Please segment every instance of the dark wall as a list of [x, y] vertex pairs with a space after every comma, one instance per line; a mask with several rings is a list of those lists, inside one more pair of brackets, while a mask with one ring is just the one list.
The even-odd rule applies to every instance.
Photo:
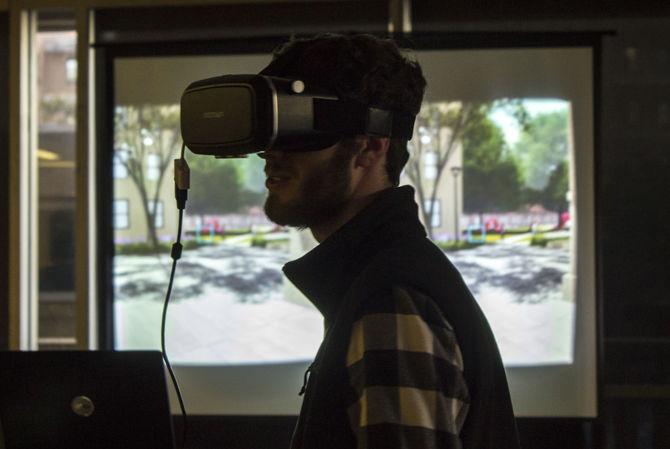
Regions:
[[9, 116], [9, 72], [9, 13], [0, 11], [0, 100], [0, 121], [0, 182], [3, 182], [0, 186], [0, 350], [7, 349], [9, 345], [8, 324], [9, 309], [8, 292], [8, 197], [9, 175], [8, 171], [9, 157], [9, 126], [8, 122]]
[[362, 32], [383, 32], [387, 29], [388, 4], [387, 0], [371, 0], [365, 2], [365, 7], [361, 9], [361, 1], [321, 1], [308, 4], [301, 2], [281, 2], [275, 5], [260, 3], [187, 7], [156, 7], [134, 8], [131, 15], [124, 9], [113, 9], [99, 10], [96, 14], [96, 42], [115, 44], [137, 42], [195, 41], [242, 38], [246, 41], [269, 36], [288, 36], [292, 34], [308, 34], [324, 32], [355, 30]]
[[670, 263], [668, 259], [670, 252], [670, 144], [670, 16], [665, 18], [630, 20], [619, 26], [617, 36], [606, 39], [603, 49], [601, 138], [598, 179], [598, 234], [604, 351], [602, 416], [610, 449], [636, 448], [670, 448]]
[[579, 0], [452, 0], [447, 3], [441, 0], [412, 0], [413, 10], [413, 16], [426, 23], [430, 23], [440, 26], [448, 22], [453, 23], [492, 21], [499, 22], [511, 20], [558, 20], [563, 19], [572, 20], [577, 19], [600, 20], [607, 18], [657, 17], [670, 14], [670, 4], [664, 0], [640, 0], [635, 2], [627, 0], [591, 0], [587, 1]]
[[605, 384], [670, 384], [670, 250], [670, 168], [670, 18], [663, 19], [633, 20], [619, 27], [617, 36], [606, 39], [603, 51], [601, 139], [598, 180], [599, 192], [599, 236], [606, 364]]

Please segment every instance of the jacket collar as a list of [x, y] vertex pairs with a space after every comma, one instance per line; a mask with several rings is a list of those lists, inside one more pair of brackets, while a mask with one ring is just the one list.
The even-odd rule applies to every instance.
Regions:
[[366, 265], [376, 254], [397, 239], [409, 237], [426, 237], [425, 229], [418, 219], [418, 207], [414, 200], [414, 189], [409, 186], [385, 189], [365, 208], [353, 218], [311, 251], [300, 258], [286, 264], [282, 269], [288, 278], [319, 310], [323, 314], [327, 327], [337, 311], [343, 297], [351, 284]]

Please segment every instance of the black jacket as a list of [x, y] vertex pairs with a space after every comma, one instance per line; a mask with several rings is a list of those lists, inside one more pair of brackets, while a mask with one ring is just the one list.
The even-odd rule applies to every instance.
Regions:
[[318, 246], [301, 258], [285, 265], [284, 273], [324, 315], [326, 330], [324, 340], [311, 367], [303, 404], [291, 447], [295, 449], [315, 449], [319, 448], [346, 449], [356, 447], [356, 441], [349, 425], [346, 409], [357, 400], [349, 384], [345, 364], [347, 348], [356, 311], [362, 300], [392, 286], [409, 287], [433, 299], [454, 329], [464, 360], [464, 375], [470, 395], [470, 404], [467, 417], [460, 435], [464, 449], [515, 449], [519, 447], [515, 422], [505, 374], [497, 346], [488, 323], [460, 275], [441, 250], [428, 239], [424, 228], [418, 219], [418, 208], [414, 200], [414, 189], [408, 186], [383, 190], [372, 203]]

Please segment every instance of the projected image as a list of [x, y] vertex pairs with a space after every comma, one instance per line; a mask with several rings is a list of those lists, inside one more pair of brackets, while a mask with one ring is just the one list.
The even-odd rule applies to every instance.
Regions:
[[[571, 251], [569, 102], [525, 99], [480, 103], [441, 102], [427, 104], [419, 114], [410, 148], [411, 156], [400, 183], [415, 186], [421, 217], [431, 239], [440, 246], [460, 270], [491, 323], [506, 365], [562, 364], [572, 362], [574, 299], [571, 271]], [[279, 363], [312, 359], [324, 334], [321, 316], [281, 273], [283, 264], [302, 255], [316, 244], [307, 230], [302, 232], [273, 225], [262, 212], [265, 195], [263, 161], [255, 155], [240, 160], [221, 160], [188, 154], [192, 181], [183, 227], [184, 254], [179, 263], [168, 318], [167, 349], [174, 362], [200, 364], [242, 364]], [[179, 108], [175, 105], [118, 106], [115, 113], [114, 212], [115, 241], [114, 282], [116, 347], [120, 349], [159, 348], [160, 317], [170, 269], [169, 247], [176, 237], [177, 226], [171, 167], [180, 150], [178, 119]]]

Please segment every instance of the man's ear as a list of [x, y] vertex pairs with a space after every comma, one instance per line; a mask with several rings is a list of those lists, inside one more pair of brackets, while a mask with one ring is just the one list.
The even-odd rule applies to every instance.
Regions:
[[363, 144], [361, 149], [357, 155], [355, 165], [356, 167], [369, 168], [378, 163], [384, 160], [389, 148], [390, 142], [390, 138], [367, 137], [363, 137], [362, 144]]

